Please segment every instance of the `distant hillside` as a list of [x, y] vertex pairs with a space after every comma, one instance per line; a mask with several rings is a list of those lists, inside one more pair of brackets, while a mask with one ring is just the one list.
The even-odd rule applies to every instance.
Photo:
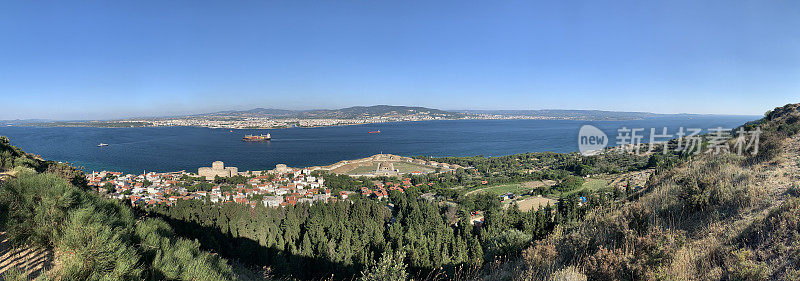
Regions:
[[243, 116], [266, 117], [279, 117], [290, 116], [298, 113], [298, 111], [282, 109], [264, 108], [257, 108], [253, 109], [240, 111], [230, 110], [204, 114], [197, 114], [197, 116], [222, 116], [239, 115]]
[[548, 119], [593, 120], [631, 120], [666, 115], [644, 112], [626, 112], [591, 110], [474, 110], [448, 111], [423, 107], [380, 105], [372, 106], [357, 106], [338, 109], [294, 110], [257, 108], [249, 110], [235, 111], [223, 111], [206, 114], [198, 114], [197, 116], [257, 117], [290, 118], [337, 118], [348, 119], [385, 116], [426, 115], [452, 119], [468, 117], [476, 117], [480, 115], [491, 115], [511, 117], [536, 117]]
[[590, 110], [472, 110], [449, 111], [423, 107], [383, 105], [357, 106], [338, 109], [293, 110], [269, 108], [257, 108], [246, 110], [231, 110], [189, 115], [150, 117], [136, 117], [113, 120], [70, 120], [66, 121], [46, 120], [19, 120], [12, 122], [0, 122], [0, 126], [84, 127], [126, 127], [191, 126], [221, 128], [260, 128], [264, 129], [294, 127], [292, 126], [308, 127], [348, 125], [371, 123], [435, 120], [479, 119], [524, 119], [602, 121], [637, 120], [655, 117], [698, 116], [702, 114], [660, 114], [645, 112], [629, 112]]
[[333, 118], [350, 119], [370, 117], [393, 116], [399, 116], [426, 115], [447, 118], [459, 118], [465, 116], [466, 114], [422, 107], [399, 106], [383, 105], [375, 105], [373, 106], [357, 106], [339, 109], [294, 110], [257, 108], [255, 109], [239, 111], [224, 111], [207, 114], [201, 114], [197, 116], [220, 116], [261, 117], [298, 118]]
[[45, 119], [16, 119], [14, 120], [0, 120], [0, 125], [21, 125], [38, 123], [53, 122], [55, 122], [53, 120]]
[[459, 112], [471, 114], [500, 115], [505, 116], [515, 116], [538, 117], [552, 119], [594, 120], [630, 120], [641, 119], [649, 117], [664, 116], [664, 114], [658, 114], [646, 112], [626, 112], [612, 111], [590, 110], [561, 110], [545, 109], [543, 110], [464, 110]]

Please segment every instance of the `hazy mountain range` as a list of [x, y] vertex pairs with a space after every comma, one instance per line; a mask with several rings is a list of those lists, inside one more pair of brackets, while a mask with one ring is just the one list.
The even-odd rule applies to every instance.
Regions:
[[382, 105], [358, 106], [336, 109], [292, 110], [269, 108], [259, 108], [238, 111], [233, 110], [191, 115], [195, 117], [208, 116], [225, 116], [291, 118], [340, 118], [344, 119], [368, 117], [413, 115], [424, 114], [453, 119], [484, 116], [517, 117], [538, 117], [550, 119], [595, 120], [627, 120], [661, 116], [698, 115], [702, 114], [661, 114], [646, 112], [607, 111], [599, 110], [574, 110], [552, 109], [528, 110], [445, 110], [422, 107]]
[[186, 118], [229, 118], [233, 119], [253, 117], [259, 118], [282, 119], [294, 118], [301, 119], [359, 119], [381, 117], [398, 117], [429, 116], [438, 119], [480, 119], [503, 118], [547, 119], [576, 120], [632, 120], [663, 116], [694, 116], [702, 114], [661, 114], [645, 112], [606, 111], [598, 110], [568, 110], [552, 109], [530, 110], [445, 110], [422, 107], [409, 106], [376, 105], [372, 106], [356, 106], [338, 109], [324, 109], [294, 110], [270, 108], [256, 108], [248, 110], [230, 110], [198, 114], [171, 116], [149, 117], [136, 117], [112, 120], [59, 120], [37, 119], [15, 120], [0, 120], [0, 124], [21, 125], [52, 125], [56, 123], [74, 123], [143, 120], [175, 119]]
[[196, 116], [230, 116], [253, 117], [297, 118], [335, 118], [348, 119], [368, 117], [415, 115], [423, 114], [445, 118], [457, 118], [466, 117], [465, 113], [420, 107], [381, 105], [375, 105], [373, 106], [357, 106], [338, 109], [291, 110], [267, 108], [257, 108], [249, 110], [237, 111], [223, 111], [211, 113], [193, 115]]

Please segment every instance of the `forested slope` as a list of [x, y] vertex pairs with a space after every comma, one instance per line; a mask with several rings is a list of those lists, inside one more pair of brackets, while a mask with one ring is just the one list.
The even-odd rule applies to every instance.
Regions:
[[[47, 280], [230, 280], [235, 277], [226, 261], [210, 253], [201, 251], [197, 242], [177, 237], [167, 223], [157, 219], [136, 216], [131, 208], [114, 201], [102, 198], [82, 186], [73, 185], [81, 182], [82, 174], [67, 165], [44, 161], [25, 153], [10, 145], [8, 139], [3, 137], [0, 141], [0, 158], [5, 176], [0, 184], [0, 229], [5, 231], [9, 243], [17, 247], [32, 247], [44, 249], [55, 254], [54, 263], [38, 279]], [[24, 276], [26, 271], [10, 268], [2, 276], [7, 280], [25, 280], [36, 276]]]

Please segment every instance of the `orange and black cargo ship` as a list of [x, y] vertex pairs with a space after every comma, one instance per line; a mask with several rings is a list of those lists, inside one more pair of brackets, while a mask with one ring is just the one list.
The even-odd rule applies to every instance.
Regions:
[[271, 140], [271, 137], [269, 133], [265, 134], [267, 135], [260, 134], [262, 135], [246, 135], [241, 139], [244, 141], [252, 142], [259, 141], [267, 141]]

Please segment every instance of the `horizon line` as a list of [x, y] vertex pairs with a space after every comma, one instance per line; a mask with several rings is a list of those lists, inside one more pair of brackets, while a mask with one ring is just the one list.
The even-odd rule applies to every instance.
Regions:
[[159, 118], [181, 117], [228, 112], [239, 112], [259, 109], [276, 110], [283, 110], [299, 112], [321, 110], [338, 110], [355, 107], [391, 106], [396, 107], [418, 107], [435, 110], [439, 110], [457, 113], [464, 113], [467, 111], [588, 111], [618, 113], [632, 113], [662, 115], [702, 115], [725, 116], [761, 116], [761, 114], [732, 114], [710, 113], [690, 113], [686, 112], [670, 113], [666, 113], [643, 111], [626, 111], [598, 109], [575, 109], [553, 108], [529, 109], [441, 109], [422, 106], [408, 105], [397, 105], [377, 104], [375, 105], [356, 105], [338, 108], [319, 108], [297, 109], [291, 109], [271, 107], [255, 107], [248, 109], [225, 109], [195, 113], [180, 113], [160, 115], [140, 116], [132, 116], [112, 118], [80, 119], [33, 118], [15, 119], [0, 119], [0, 121], [27, 121], [56, 122], [100, 121], [110, 121], [134, 119]]

